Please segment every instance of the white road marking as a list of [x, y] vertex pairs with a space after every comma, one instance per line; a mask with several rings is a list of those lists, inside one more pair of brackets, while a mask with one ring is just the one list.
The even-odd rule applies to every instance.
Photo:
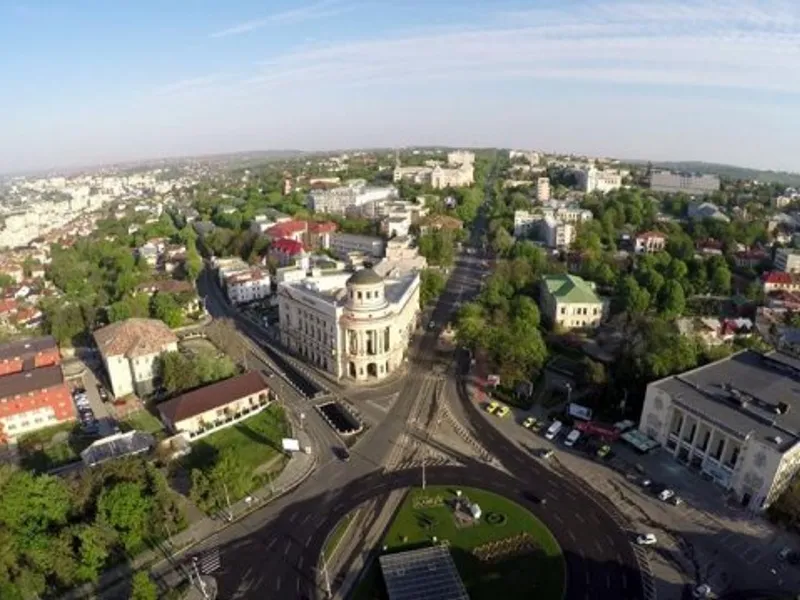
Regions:
[[563, 520], [558, 514], [554, 514], [554, 517], [558, 522], [563, 524]]
[[281, 578], [279, 575], [276, 580], [276, 591], [280, 590], [281, 584]]
[[290, 524], [293, 523], [297, 516], [297, 513], [292, 513], [289, 518], [288, 521]]
[[291, 546], [291, 542], [287, 542], [287, 543], [284, 550], [284, 555], [285, 557], [288, 553]]
[[585, 520], [581, 514], [577, 513], [574, 516], [574, 518], [578, 521], [582, 523], [585, 523]]
[[607, 584], [607, 588], [610, 589], [611, 589], [611, 578], [610, 574], [607, 574], [606, 578]]
[[274, 545], [276, 540], [274, 539], [272, 539], [269, 543], [266, 548], [268, 550]]
[[585, 577], [587, 585], [590, 584], [591, 580], [589, 572], [588, 571], [585, 573]]
[[570, 530], [568, 530], [568, 534], [573, 541], [576, 541], [576, 539], [572, 531]]
[[623, 573], [622, 576], [622, 587], [623, 589], [627, 589], [627, 577], [625, 573]]

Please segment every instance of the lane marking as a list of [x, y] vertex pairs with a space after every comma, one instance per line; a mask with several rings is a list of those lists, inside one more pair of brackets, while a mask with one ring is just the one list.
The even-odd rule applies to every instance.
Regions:
[[285, 547], [284, 552], [284, 556], [288, 555], [289, 550], [291, 546], [291, 542], [287, 542], [287, 544]]
[[588, 586], [591, 582], [590, 573], [588, 571], [585, 573], [585, 577], [586, 583]]
[[575, 536], [571, 529], [569, 529], [568, 532], [568, 534], [573, 541], [573, 542], [577, 541]]
[[554, 517], [559, 523], [563, 524], [563, 520], [557, 513], [553, 515]]
[[610, 574], [607, 574], [606, 576], [607, 588], [610, 589], [611, 589], [611, 578]]

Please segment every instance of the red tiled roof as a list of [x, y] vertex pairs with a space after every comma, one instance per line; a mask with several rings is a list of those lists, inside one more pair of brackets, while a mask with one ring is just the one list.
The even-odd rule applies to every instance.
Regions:
[[765, 283], [784, 284], [788, 284], [792, 283], [795, 279], [792, 274], [784, 272], [776, 271], [770, 271], [772, 272], [767, 272], [762, 275], [762, 281]]
[[286, 238], [281, 238], [272, 242], [272, 249], [287, 255], [292, 255], [301, 254], [304, 250], [303, 244], [294, 240]]
[[284, 238], [289, 237], [298, 233], [303, 233], [307, 231], [308, 227], [308, 223], [304, 221], [291, 220], [283, 223], [279, 223], [266, 230], [266, 234], [274, 238]]
[[0, 299], [0, 314], [8, 314], [14, 312], [17, 308], [17, 304], [16, 300], [12, 298], [6, 299]]
[[308, 225], [308, 232], [318, 234], [325, 233], [332, 233], [338, 230], [338, 225], [334, 222], [309, 222]]

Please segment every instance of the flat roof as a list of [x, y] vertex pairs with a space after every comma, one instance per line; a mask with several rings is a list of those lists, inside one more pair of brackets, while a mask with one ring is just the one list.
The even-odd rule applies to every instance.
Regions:
[[430, 547], [380, 556], [379, 561], [390, 600], [470, 600], [448, 549], [443, 546]]
[[[753, 435], [784, 452], [800, 440], [800, 359], [785, 353], [774, 351], [764, 354], [746, 349], [729, 357], [680, 375], [673, 376], [651, 384], [670, 395], [675, 403], [685, 410], [712, 422], [730, 434], [743, 439]], [[781, 443], [774, 442], [777, 437]]]
[[11, 398], [17, 395], [21, 395], [40, 390], [51, 388], [64, 383], [64, 378], [60, 365], [55, 365], [26, 371], [0, 377], [0, 398]]

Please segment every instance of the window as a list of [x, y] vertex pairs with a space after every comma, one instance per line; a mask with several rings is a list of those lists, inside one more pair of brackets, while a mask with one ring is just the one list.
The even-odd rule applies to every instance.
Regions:
[[357, 294], [358, 300], [362, 300], [363, 299], [362, 296], [362, 292], [359, 291]]
[[560, 313], [561, 315], [565, 315], [566, 313], [566, 307], [563, 307], [563, 305], [560, 309]]

